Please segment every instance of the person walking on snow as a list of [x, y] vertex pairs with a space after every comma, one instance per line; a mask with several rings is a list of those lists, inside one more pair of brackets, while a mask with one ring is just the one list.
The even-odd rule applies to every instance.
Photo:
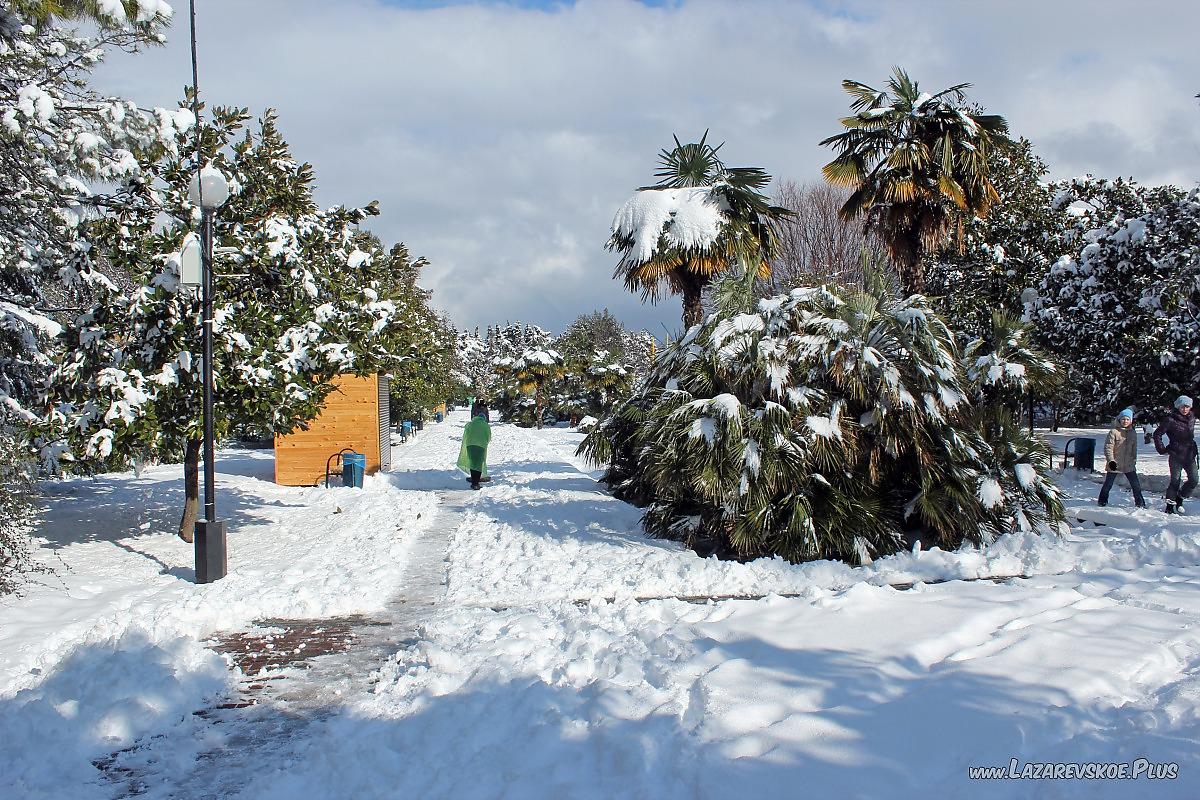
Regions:
[[1137, 446], [1137, 435], [1133, 427], [1134, 415], [1132, 409], [1126, 408], [1120, 412], [1113, 427], [1108, 433], [1104, 448], [1107, 465], [1106, 476], [1098, 500], [1098, 505], [1102, 507], [1107, 506], [1111, 489], [1118, 474], [1124, 474], [1128, 480], [1137, 507], [1147, 507], [1142, 493], [1139, 476], [1136, 470]]
[[[1183, 513], [1185, 501], [1197, 486], [1197, 445], [1195, 439], [1195, 417], [1192, 410], [1192, 399], [1184, 394], [1174, 401], [1174, 409], [1152, 434], [1157, 453], [1168, 455], [1170, 483], [1166, 491], [1166, 513]], [[1181, 473], [1186, 473], [1187, 481], [1180, 487]], [[1163, 439], [1164, 434], [1166, 438], [1165, 445]]]
[[491, 431], [488, 422], [488, 410], [485, 404], [475, 404], [472, 408], [472, 416], [464, 429], [457, 467], [470, 476], [471, 488], [478, 491], [481, 487], [480, 480], [487, 475], [486, 461], [487, 457], [487, 448], [490, 441]]

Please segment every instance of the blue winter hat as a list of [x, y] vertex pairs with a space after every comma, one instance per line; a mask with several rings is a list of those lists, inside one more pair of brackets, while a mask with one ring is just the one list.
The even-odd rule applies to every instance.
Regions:
[[1174, 402], [1174, 407], [1178, 409], [1184, 406], [1189, 406], [1189, 407], [1193, 405], [1191, 398], [1185, 395], [1180, 395]]
[[1124, 408], [1118, 415], [1118, 419], [1125, 418], [1134, 419], [1134, 411], [1130, 408]]

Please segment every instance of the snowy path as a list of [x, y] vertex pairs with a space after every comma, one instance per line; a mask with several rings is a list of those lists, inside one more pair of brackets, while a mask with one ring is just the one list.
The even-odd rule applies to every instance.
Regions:
[[[196, 714], [197, 720], [164, 736], [126, 749], [103, 761], [104, 770], [120, 797], [217, 799], [233, 796], [260, 765], [287, 759], [294, 742], [308, 736], [307, 729], [338, 714], [346, 700], [370, 692], [380, 667], [399, 650], [411, 645], [445, 598], [447, 549], [453, 532], [462, 524], [463, 511], [471, 492], [454, 483], [446, 484], [443, 453], [453, 446], [448, 434], [462, 428], [449, 425], [429, 431], [406, 448], [418, 456], [413, 461], [436, 466], [381, 477], [394, 486], [437, 491], [437, 507], [427, 525], [410, 541], [397, 590], [382, 609], [366, 616], [338, 619], [264, 621], [236, 637], [242, 656], [253, 660], [262, 647], [295, 646], [294, 658], [283, 657], [282, 666], [247, 672], [240, 695]], [[408, 453], [397, 447], [393, 461], [404, 461]], [[307, 657], [305, 645], [318, 647], [319, 656]], [[178, 751], [195, 749], [190, 758], [180, 760]]]

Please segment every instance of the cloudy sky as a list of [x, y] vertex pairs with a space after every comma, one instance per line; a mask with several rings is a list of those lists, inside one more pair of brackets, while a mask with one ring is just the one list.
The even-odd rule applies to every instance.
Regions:
[[[314, 164], [323, 205], [381, 203], [382, 214], [370, 226], [385, 242], [403, 241], [432, 262], [422, 282], [458, 325], [465, 327], [520, 319], [560, 332], [577, 314], [606, 306], [630, 325], [643, 326], [660, 336], [679, 327], [678, 300], [647, 307], [610, 277], [616, 258], [603, 248], [615, 210], [635, 188], [652, 182], [657, 153], [673, 139], [696, 140], [708, 128], [728, 165], [761, 166], [778, 178], [811, 182], [831, 155], [817, 143], [837, 131], [848, 104], [839, 82], [848, 77], [879, 86], [897, 63], [929, 90], [971, 81], [970, 98], [1007, 117], [1015, 133], [1029, 137], [1058, 178], [1089, 173], [1195, 186], [1200, 177], [1200, 63], [1200, 3], [1193, 0], [795, 0], [607, 0], [488, 2], [421, 0], [197, 0], [201, 92], [207, 103], [278, 109], [283, 130], [298, 157]], [[175, 105], [190, 77], [186, 0], [170, 0], [177, 13], [167, 48], [135, 56], [113, 55], [97, 76], [100, 89], [150, 105]]]

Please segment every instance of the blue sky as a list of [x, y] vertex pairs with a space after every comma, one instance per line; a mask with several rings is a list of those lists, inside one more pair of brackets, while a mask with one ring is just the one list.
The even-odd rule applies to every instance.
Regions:
[[[780, 180], [816, 181], [830, 153], [817, 143], [838, 130], [849, 103], [839, 84], [845, 77], [879, 85], [899, 63], [928, 90], [971, 81], [970, 98], [1007, 117], [1014, 132], [1028, 137], [1059, 179], [1088, 173], [1194, 186], [1200, 175], [1200, 52], [1193, 39], [1200, 26], [1200, 3], [1145, 0], [1136, 14], [1116, 0], [1010, 0], [988, 3], [939, 0], [687, 0], [665, 11], [641, 0], [454, 2], [426, 0], [206, 0], [198, 5], [201, 82], [205, 102], [278, 109], [280, 126], [297, 156], [314, 164], [320, 203], [360, 205], [378, 199], [382, 213], [369, 227], [387, 243], [402, 241], [432, 262], [422, 282], [457, 323], [466, 327], [520, 319], [560, 332], [580, 313], [607, 307], [624, 320], [659, 334], [679, 328], [680, 303], [671, 297], [649, 307], [611, 278], [616, 258], [604, 248], [615, 211], [636, 188], [652, 182], [657, 153], [677, 134], [686, 141], [709, 129], [729, 165], [760, 166]], [[134, 56], [115, 54], [97, 75], [101, 87], [145, 105], [174, 105], [191, 73], [182, 12], [165, 48]]]

